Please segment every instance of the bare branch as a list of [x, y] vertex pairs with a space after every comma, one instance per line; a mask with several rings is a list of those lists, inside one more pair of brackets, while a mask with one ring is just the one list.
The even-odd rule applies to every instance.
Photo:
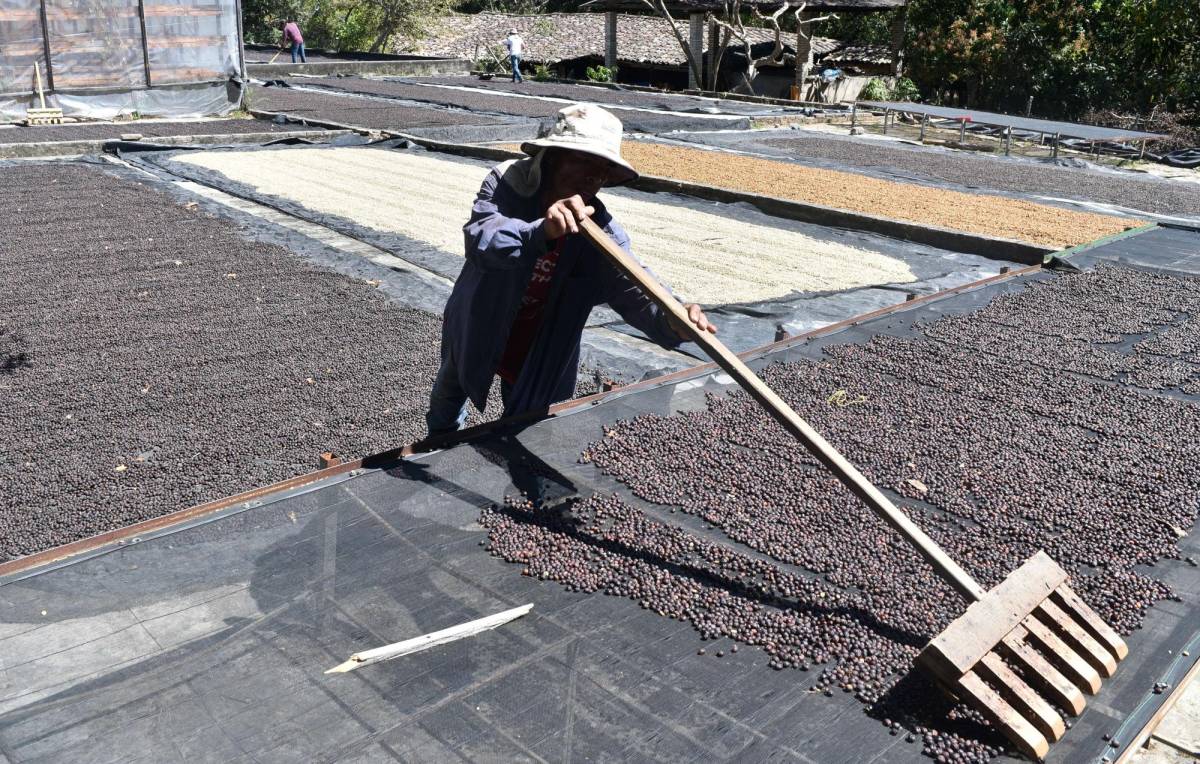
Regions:
[[804, 29], [805, 25], [810, 25], [819, 22], [838, 19], [838, 14], [830, 13], [823, 16], [808, 18], [801, 18], [807, 7], [807, 3], [802, 3], [793, 9], [793, 14], [795, 18], [798, 33], [806, 39], [811, 39], [811, 34], [805, 34]]
[[[777, 66], [786, 64], [793, 58], [785, 51], [784, 34], [779, 21], [790, 11], [794, 14], [800, 36], [811, 40], [811, 32], [806, 32], [803, 25], [838, 18], [835, 14], [800, 20], [808, 4], [803, 2], [796, 6], [791, 5], [794, 0], [779, 0], [779, 6], [766, 15], [756, 6], [752, 5], [749, 10], [754, 19], [764, 23], [758, 29], [768, 29], [773, 33], [774, 43], [768, 55], [756, 57], [752, 53], [753, 42], [743, 17], [742, 0], [725, 0], [720, 11], [708, 11], [705, 16], [706, 25], [715, 25], [719, 30], [719, 44], [716, 50], [710, 51], [711, 81], [714, 87], [725, 54], [733, 41], [737, 41], [747, 59], [747, 71], [742, 74], [744, 85], [749, 90], [759, 67], [765, 65]], [[687, 63], [697, 82], [703, 83], [703, 50], [693, 51], [666, 5], [666, 0], [641, 0], [643, 5], [668, 22], [676, 41], [685, 54]]]
[[693, 52], [690, 45], [683, 37], [678, 28], [676, 20], [672, 17], [666, 6], [665, 0], [640, 0], [644, 5], [667, 21], [672, 32], [685, 55], [687, 63], [694, 75], [696, 83], [703, 83], [702, 70], [700, 63], [702, 59], [702, 51]]

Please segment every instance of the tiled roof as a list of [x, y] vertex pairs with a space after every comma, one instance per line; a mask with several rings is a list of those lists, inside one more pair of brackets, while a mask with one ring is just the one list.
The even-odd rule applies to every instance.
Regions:
[[893, 62], [893, 54], [888, 45], [861, 45], [851, 44], [837, 50], [823, 59], [823, 63], [852, 63], [889, 64]]
[[[498, 48], [510, 29], [518, 29], [526, 44], [525, 59], [530, 62], [549, 63], [588, 57], [603, 58], [605, 49], [604, 32], [604, 15], [596, 13], [552, 13], [523, 15], [492, 13], [480, 13], [471, 15], [455, 14], [446, 18], [429, 37], [411, 46], [411, 52], [442, 57], [456, 57], [474, 60], [485, 55], [488, 47]], [[655, 16], [620, 14], [617, 25], [619, 62], [683, 66], [686, 62], [683, 52], [664, 19]], [[840, 43], [829, 38], [813, 37], [813, 51], [816, 57], [836, 49]], [[774, 42], [773, 30], [752, 29], [749, 36], [753, 44]], [[785, 33], [783, 40], [789, 52], [794, 48], [788, 42], [792, 35]], [[686, 39], [687, 30], [685, 21], [680, 30]]]

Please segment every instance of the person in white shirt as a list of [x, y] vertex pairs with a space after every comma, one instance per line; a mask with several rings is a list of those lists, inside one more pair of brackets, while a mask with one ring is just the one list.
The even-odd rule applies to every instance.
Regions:
[[511, 29], [507, 37], [505, 38], [504, 43], [509, 55], [512, 72], [512, 81], [516, 83], [524, 81], [520, 71], [520, 63], [523, 52], [524, 44], [523, 40], [516, 29]]

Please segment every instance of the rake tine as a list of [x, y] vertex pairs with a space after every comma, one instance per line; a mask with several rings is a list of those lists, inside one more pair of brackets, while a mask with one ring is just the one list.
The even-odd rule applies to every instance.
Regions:
[[1044, 758], [1049, 749], [1049, 743], [1045, 736], [978, 676], [973, 672], [968, 672], [958, 681], [956, 689], [957, 694], [966, 695], [971, 705], [984, 715], [991, 724], [1000, 729], [1012, 740], [1023, 753], [1037, 760]]
[[1001, 697], [1020, 713], [1043, 735], [1052, 743], [1058, 741], [1066, 732], [1065, 722], [1053, 708], [1044, 700], [1020, 677], [1011, 670], [999, 656], [994, 653], [988, 653], [979, 664], [978, 671], [983, 677], [991, 680], [991, 684], [998, 689]]
[[1046, 599], [1035, 612], [1047, 626], [1053, 630], [1094, 668], [1104, 677], [1111, 677], [1116, 669], [1116, 659], [1082, 627], [1076, 623], [1053, 602]]
[[1022, 623], [1029, 633], [1031, 640], [1043, 647], [1048, 658], [1057, 665], [1061, 672], [1081, 689], [1090, 694], [1095, 694], [1100, 690], [1101, 682], [1099, 674], [1081, 657], [1077, 654], [1034, 616], [1030, 614]]
[[1081, 691], [1039, 653], [1023, 641], [1029, 634], [1019, 626], [1014, 632], [1004, 639], [1001, 644], [1007, 656], [1023, 668], [1026, 674], [1047, 696], [1074, 716], [1079, 716], [1085, 708], [1086, 702]]
[[1128, 647], [1116, 631], [1064, 583], [1055, 589], [1052, 595], [1053, 600], [1077, 623], [1081, 625], [1120, 662], [1128, 655]]

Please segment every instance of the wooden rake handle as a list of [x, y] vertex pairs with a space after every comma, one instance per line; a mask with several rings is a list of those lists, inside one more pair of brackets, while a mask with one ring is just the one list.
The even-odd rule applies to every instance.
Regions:
[[691, 339], [798, 440], [849, 489], [882, 519], [906, 538], [933, 567], [941, 577], [970, 602], [979, 601], [985, 592], [969, 575], [814, 429], [774, 392], [739, 358], [710, 333], [697, 329], [678, 300], [589, 218], [582, 221], [579, 228], [586, 237], [680, 325]]

